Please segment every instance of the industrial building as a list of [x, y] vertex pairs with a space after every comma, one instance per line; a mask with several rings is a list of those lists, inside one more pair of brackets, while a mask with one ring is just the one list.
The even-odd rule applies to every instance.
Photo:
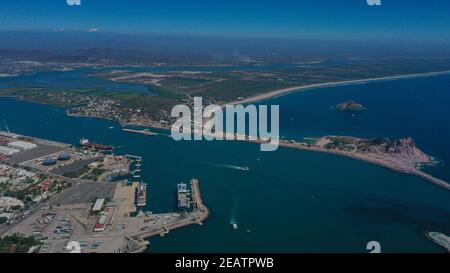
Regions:
[[15, 149], [17, 149], [23, 151], [31, 150], [32, 149], [37, 148], [37, 145], [33, 143], [22, 141], [15, 141], [8, 144], [8, 147]]
[[[98, 220], [94, 226], [94, 232], [102, 232], [106, 230], [107, 225], [109, 225], [112, 223], [115, 213], [115, 208], [111, 207], [107, 207], [100, 215], [99, 219]], [[104, 199], [97, 199], [99, 200], [103, 200], [104, 202]]]
[[52, 166], [56, 165], [57, 161], [54, 159], [48, 158], [50, 159], [45, 159], [42, 163], [43, 166]]
[[92, 209], [93, 212], [97, 212], [101, 210], [104, 203], [105, 199], [97, 199]]
[[71, 159], [71, 155], [68, 153], [62, 153], [58, 156], [58, 160], [61, 161], [67, 161]]
[[94, 232], [101, 232], [106, 230], [106, 223], [108, 216], [105, 214], [101, 214], [101, 215], [98, 221], [95, 225], [94, 228]]
[[0, 154], [3, 155], [9, 156], [19, 153], [20, 151], [16, 149], [6, 147], [2, 146], [0, 146]]

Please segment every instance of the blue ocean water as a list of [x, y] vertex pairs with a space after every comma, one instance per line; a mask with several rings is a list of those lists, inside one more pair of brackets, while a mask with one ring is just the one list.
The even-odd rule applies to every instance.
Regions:
[[[440, 166], [426, 169], [431, 173], [446, 180], [450, 181], [450, 167], [446, 167], [450, 162], [450, 102], [450, 75], [443, 76], [390, 80], [360, 84], [337, 86], [290, 94], [261, 103], [279, 104], [281, 113], [280, 127], [282, 135], [288, 139], [299, 139], [303, 137], [329, 135], [349, 135], [369, 138], [380, 137], [400, 138], [410, 136], [414, 138], [420, 148], [440, 161]], [[336, 111], [332, 106], [348, 100], [353, 100], [364, 105], [368, 110], [355, 113]]]
[[[0, 98], [0, 117], [7, 120], [10, 127], [14, 132], [76, 144], [81, 137], [119, 147], [116, 153], [129, 153], [144, 156], [143, 175], [149, 184], [149, 203], [147, 209], [154, 212], [175, 211], [176, 184], [194, 177], [199, 179], [204, 200], [212, 213], [203, 226], [190, 226], [173, 231], [164, 238], [150, 238], [150, 252], [366, 252], [366, 243], [375, 240], [381, 242], [382, 252], [440, 252], [444, 250], [424, 237], [424, 231], [437, 231], [450, 234], [450, 193], [419, 178], [394, 172], [380, 167], [338, 156], [280, 148], [277, 152], [260, 152], [258, 145], [239, 142], [175, 142], [166, 136], [148, 137], [122, 132], [116, 123], [97, 119], [67, 117], [63, 110], [8, 98]], [[449, 76], [440, 76], [325, 88], [287, 95], [267, 101], [262, 104], [280, 104], [282, 135], [288, 138], [334, 134], [370, 137], [382, 136], [391, 137], [413, 136], [424, 151], [442, 160], [442, 164], [429, 171], [442, 178], [450, 178], [447, 164], [450, 154], [448, 143], [450, 131], [448, 108], [450, 101]], [[335, 111], [332, 106], [349, 98], [364, 104], [368, 110], [354, 115]], [[240, 228], [234, 231], [229, 224], [233, 216]], [[231, 166], [249, 166], [249, 171], [236, 170]]]

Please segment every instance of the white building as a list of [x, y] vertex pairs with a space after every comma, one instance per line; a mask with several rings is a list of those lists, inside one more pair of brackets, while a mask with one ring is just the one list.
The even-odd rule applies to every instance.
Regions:
[[7, 145], [11, 148], [20, 150], [25, 151], [33, 149], [37, 147], [37, 145], [33, 143], [22, 141], [15, 141], [10, 143]]
[[11, 220], [14, 216], [14, 214], [10, 213], [0, 213], [0, 218], [6, 218], [7, 220]]
[[97, 199], [92, 209], [93, 212], [96, 212], [101, 210], [104, 203], [105, 199]]
[[20, 152], [19, 150], [15, 149], [2, 146], [0, 146], [0, 154], [8, 156], [10, 156]]
[[24, 207], [24, 203], [21, 201], [17, 199], [9, 197], [0, 197], [0, 212], [8, 212], [12, 207], [19, 206], [23, 208]]
[[10, 178], [8, 177], [1, 176], [1, 172], [0, 174], [0, 184], [9, 182], [10, 180]]

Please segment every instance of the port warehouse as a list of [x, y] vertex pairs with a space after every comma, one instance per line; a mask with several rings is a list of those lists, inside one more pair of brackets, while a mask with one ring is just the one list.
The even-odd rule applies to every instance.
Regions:
[[0, 154], [7, 156], [11, 156], [20, 152], [20, 151], [16, 149], [10, 148], [4, 146], [0, 146]]
[[16, 149], [24, 151], [27, 151], [32, 149], [37, 148], [37, 145], [33, 143], [22, 141], [15, 141], [11, 142], [7, 145], [11, 148]]
[[0, 131], [0, 155], [8, 157], [4, 161], [11, 164], [19, 164], [35, 159], [51, 155], [69, 149], [71, 145], [27, 137], [12, 133]]
[[0, 159], [7, 163], [27, 166], [38, 167], [37, 164], [41, 164], [47, 170], [54, 174], [59, 175], [69, 172], [74, 172], [93, 162], [102, 159], [100, 158], [88, 159], [86, 160], [78, 158], [71, 160], [73, 155], [77, 151], [71, 150], [72, 145], [23, 136], [7, 132], [0, 132]]
[[94, 227], [94, 232], [101, 232], [105, 231], [107, 226], [112, 224], [114, 221], [114, 220], [116, 209], [115, 207], [106, 207], [100, 214], [100, 216]]
[[105, 199], [101, 198], [102, 199], [97, 199], [92, 209], [93, 212], [96, 212], [100, 211], [103, 206], [103, 205], [105, 201]]
[[1, 142], [0, 143], [1, 144], [0, 149], [0, 154], [6, 155], [9, 156], [19, 153], [21, 151], [28, 151], [38, 147], [34, 143], [22, 141], [16, 141], [8, 142], [3, 138]]

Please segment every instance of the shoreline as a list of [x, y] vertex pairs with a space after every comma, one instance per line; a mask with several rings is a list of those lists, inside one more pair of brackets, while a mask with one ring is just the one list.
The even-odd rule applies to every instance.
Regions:
[[400, 173], [414, 175], [424, 180], [432, 183], [440, 187], [450, 191], [450, 184], [443, 180], [435, 177], [422, 171], [418, 169], [400, 168], [402, 167], [395, 166], [381, 160], [358, 154], [347, 152], [332, 150], [328, 150], [317, 147], [307, 147], [300, 144], [296, 144], [283, 142], [280, 142], [280, 146], [282, 147], [301, 150], [306, 151], [324, 153], [337, 155], [372, 164], [373, 165], [380, 166], [391, 170]]
[[[342, 85], [348, 85], [389, 80], [407, 79], [421, 77], [429, 77], [450, 74], [450, 70], [443, 71], [420, 73], [382, 77], [354, 80], [342, 81], [325, 83], [306, 85], [281, 89], [240, 100], [229, 103], [222, 104], [221, 107], [225, 107], [227, 105], [260, 101], [275, 97], [317, 88], [332, 87]], [[365, 157], [360, 155], [342, 152], [325, 150], [321, 149], [304, 147], [299, 145], [295, 145], [291, 143], [280, 141], [280, 146], [283, 147], [307, 151], [318, 152], [338, 155], [350, 158], [386, 168], [401, 173], [414, 175], [450, 191], [450, 184], [443, 180], [435, 177], [417, 169], [404, 169], [389, 165], [389, 164], [378, 160]], [[69, 116], [87, 118], [96, 118], [114, 122], [122, 126], [140, 126], [148, 128], [170, 131], [170, 126], [137, 124], [121, 122], [107, 117], [101, 116], [77, 115], [65, 113]], [[250, 140], [237, 140], [255, 143], [259, 143], [261, 142]], [[12, 96], [16, 98], [20, 98], [20, 96]], [[43, 104], [38, 102], [32, 102], [34, 103]]]
[[392, 76], [381, 77], [342, 81], [321, 83], [290, 87], [281, 89], [274, 90], [269, 92], [260, 94], [255, 96], [242, 99], [223, 104], [222, 106], [229, 105], [243, 104], [247, 103], [256, 102], [260, 102], [268, 99], [285, 95], [298, 92], [305, 91], [311, 89], [321, 88], [332, 87], [343, 85], [348, 85], [365, 83], [382, 81], [387, 80], [394, 80], [414, 78], [423, 77], [427, 77], [450, 74], [450, 69], [445, 71], [428, 72], [424, 73], [408, 74]]
[[[414, 175], [424, 180], [432, 183], [438, 186], [447, 190], [450, 190], [450, 183], [438, 178], [424, 172], [419, 169], [409, 169], [396, 167], [382, 161], [367, 157], [363, 155], [339, 151], [328, 150], [315, 147], [308, 147], [301, 145], [290, 143], [284, 141], [280, 141], [279, 146], [284, 148], [295, 149], [305, 151], [324, 153], [328, 154], [332, 154], [349, 158], [356, 160], [361, 161], [374, 165], [386, 168], [393, 171], [400, 173]], [[245, 139], [246, 140], [238, 140], [235, 135], [235, 139], [231, 141], [242, 141], [250, 143], [257, 143], [261, 145], [262, 141]], [[143, 126], [149, 128], [161, 130], [170, 131], [170, 128], [159, 127], [153, 126]], [[104, 120], [114, 121], [123, 126], [131, 125], [133, 124], [122, 124], [116, 121], [108, 119]], [[74, 116], [77, 117], [90, 117], [88, 116]], [[105, 119], [100, 117], [93, 117], [96, 118]]]

